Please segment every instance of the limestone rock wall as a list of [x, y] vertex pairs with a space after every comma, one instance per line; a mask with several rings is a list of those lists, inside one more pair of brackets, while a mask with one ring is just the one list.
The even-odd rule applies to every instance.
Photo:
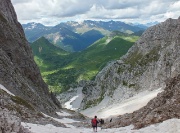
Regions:
[[0, 36], [0, 83], [4, 86], [11, 92], [17, 96], [20, 97], [30, 103], [36, 108], [40, 111], [50, 114], [55, 112], [55, 110], [61, 107], [60, 104], [54, 96], [49, 94], [47, 85], [43, 81], [39, 70], [33, 59], [33, 57], [32, 52], [28, 43], [25, 37], [24, 33], [20, 24], [17, 19], [17, 17], [11, 2], [10, 0], [0, 0]]
[[178, 19], [169, 19], [159, 24], [149, 28], [144, 32], [140, 38], [128, 52], [128, 53], [119, 60], [112, 62], [107, 66], [99, 73], [94, 81], [85, 85], [83, 90], [84, 96], [83, 101], [81, 105], [81, 109], [84, 109], [92, 105], [96, 105], [98, 103], [106, 96], [110, 97], [112, 99], [106, 104], [111, 104], [118, 101], [119, 102], [132, 96], [143, 90], [150, 90], [157, 89], [161, 87], [164, 88], [167, 79], [177, 76], [180, 71], [180, 18]]

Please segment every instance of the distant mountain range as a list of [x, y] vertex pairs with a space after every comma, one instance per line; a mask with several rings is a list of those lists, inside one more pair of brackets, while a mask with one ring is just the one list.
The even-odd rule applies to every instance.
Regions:
[[153, 26], [159, 23], [160, 22], [154, 21], [156, 22], [151, 22], [143, 24], [139, 23], [132, 23], [130, 24], [141, 28], [146, 29], [149, 27]]
[[130, 24], [127, 24], [123, 22], [119, 21], [110, 21], [106, 22], [102, 21], [95, 21], [88, 20], [81, 22], [82, 23], [72, 21], [68, 22], [61, 23], [55, 26], [45, 26], [39, 23], [32, 23], [24, 24], [22, 25], [24, 29], [27, 40], [31, 43], [35, 41], [39, 38], [43, 36], [56, 46], [61, 48], [65, 50], [66, 51], [72, 52], [81, 51], [85, 49], [93, 43], [107, 35], [108, 35], [113, 31], [119, 31], [125, 33], [132, 34], [141, 33], [148, 27], [144, 26], [138, 26]]

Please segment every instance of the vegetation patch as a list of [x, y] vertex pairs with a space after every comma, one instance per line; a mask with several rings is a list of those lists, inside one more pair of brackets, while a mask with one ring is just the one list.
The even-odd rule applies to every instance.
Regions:
[[0, 20], [4, 22], [8, 22], [7, 21], [1, 13], [0, 14]]
[[126, 66], [122, 65], [121, 64], [117, 70], [118, 75], [119, 74], [125, 72], [127, 68]]
[[[159, 50], [159, 47], [156, 47], [154, 48], [148, 53], [144, 55], [140, 52], [137, 50], [133, 53], [125, 60], [123, 61], [127, 64], [131, 66], [127, 67], [127, 70], [130, 72], [134, 72], [134, 76], [138, 76], [143, 74], [143, 73], [150, 64], [150, 63], [155, 62], [157, 62], [159, 58], [160, 55], [158, 54]], [[118, 72], [122, 72], [123, 71], [121, 67], [120, 69], [119, 67]], [[136, 70], [134, 69], [135, 67], [136, 69]]]
[[40, 112], [38, 112], [37, 115], [39, 117], [44, 117], [44, 115]]
[[84, 109], [86, 109], [96, 105], [101, 101], [102, 101], [102, 98], [100, 96], [98, 99], [90, 100], [86, 103]]
[[144, 56], [138, 64], [141, 66], [145, 66], [149, 63], [154, 61], [154, 62], [158, 61], [159, 57], [158, 50], [159, 52], [158, 48], [155, 48], [153, 49], [148, 53]]
[[[130, 64], [131, 68], [133, 68], [137, 65], [139, 59], [140, 61], [143, 56], [141, 53], [140, 54], [138, 50], [136, 51], [132, 54], [125, 60], [125, 64]], [[132, 70], [133, 69], [131, 69], [131, 70]]]
[[31, 110], [35, 110], [34, 109], [28, 102], [21, 98], [17, 96], [11, 96], [11, 100], [16, 103], [24, 106]]
[[127, 82], [123, 80], [123, 86], [128, 86], [128, 82]]
[[129, 84], [129, 88], [134, 87], [137, 85], [135, 84]]

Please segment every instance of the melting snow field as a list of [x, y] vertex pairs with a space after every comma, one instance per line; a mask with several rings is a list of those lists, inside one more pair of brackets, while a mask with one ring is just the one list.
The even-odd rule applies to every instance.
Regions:
[[[131, 98], [126, 100], [123, 102], [119, 104], [115, 104], [106, 108], [105, 106], [107, 101], [108, 101], [108, 98], [106, 98], [96, 107], [91, 108], [84, 111], [82, 113], [88, 116], [92, 117], [96, 114], [99, 118], [102, 117], [106, 118], [112, 115], [116, 115], [133, 112], [133, 111], [138, 109], [146, 105], [148, 101], [155, 97], [158, 93], [162, 91], [163, 90], [160, 89], [150, 92], [149, 91], [143, 92]], [[180, 119], [171, 119], [163, 122], [146, 127], [139, 130], [133, 130], [133, 125], [131, 125], [126, 127], [107, 129], [102, 129], [98, 126], [98, 132], [101, 133], [180, 133]], [[76, 127], [72, 125], [71, 124], [75, 122], [80, 122], [69, 118], [65, 118], [59, 119], [51, 117], [45, 114], [44, 115], [64, 124], [68, 128], [58, 127], [54, 126], [50, 124], [45, 125], [41, 125], [29, 123], [25, 123], [23, 122], [21, 123], [24, 127], [29, 129], [31, 132], [36, 133], [91, 133], [93, 132], [92, 128], [84, 128]], [[82, 102], [82, 91], [80, 88], [78, 91], [78, 95], [74, 97], [67, 102], [66, 105], [67, 107], [73, 109], [77, 109], [80, 105], [81, 100]], [[68, 113], [63, 111], [61, 112], [57, 112], [58, 115], [63, 116], [70, 116], [72, 115]], [[14, 96], [11, 92], [7, 90], [4, 86], [0, 84], [0, 89], [1, 89]]]
[[[111, 116], [121, 115], [127, 113], [131, 113], [134, 111], [139, 109], [144, 106], [152, 99], [157, 96], [157, 94], [163, 91], [163, 89], [159, 88], [159, 89], [152, 91], [145, 91], [140, 93], [136, 95], [135, 96], [123, 101], [123, 102], [110, 105], [112, 106], [107, 106], [107, 104], [110, 98], [109, 97], [105, 97], [103, 101], [97, 106], [81, 111], [81, 113], [85, 115], [86, 116], [90, 117], [94, 117], [94, 115], [96, 115], [100, 118], [107, 118]], [[67, 109], [76, 110], [80, 107], [80, 104], [82, 100], [82, 88], [78, 88], [77, 93], [77, 95], [73, 97], [68, 101], [64, 104]]]
[[[133, 125], [132, 125], [125, 127], [118, 128], [106, 129], [101, 130], [99, 127], [97, 132], [102, 133], [180, 133], [180, 119], [171, 119], [169, 120], [162, 122], [164, 123], [156, 124], [140, 129], [141, 130], [133, 130]], [[71, 123], [69, 120], [65, 119], [61, 120], [57, 120], [67, 125], [69, 125], [68, 128], [56, 127], [50, 124], [46, 125], [40, 125], [28, 123], [22, 123], [22, 125], [26, 128], [27, 128], [34, 133], [70, 133], [91, 133], [93, 132], [92, 129], [88, 128], [78, 128], [71, 125], [69, 124]]]
[[138, 94], [133, 97], [130, 98], [122, 102], [117, 104], [113, 104], [110, 106], [106, 107], [106, 105], [109, 99], [107, 96], [99, 105], [92, 108], [89, 108], [81, 112], [83, 114], [87, 116], [92, 117], [95, 115], [96, 115], [100, 118], [106, 118], [111, 116], [120, 115], [127, 113], [132, 113], [134, 111], [139, 109], [144, 106], [152, 99], [157, 96], [158, 93], [162, 92], [162, 89], [156, 89], [158, 90], [150, 91], [145, 91]]

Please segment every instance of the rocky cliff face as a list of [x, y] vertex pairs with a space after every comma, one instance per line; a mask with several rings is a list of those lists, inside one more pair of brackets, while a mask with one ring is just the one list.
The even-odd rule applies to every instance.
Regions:
[[[21, 104], [21, 100], [26, 102], [30, 104], [35, 110], [43, 112], [49, 114], [53, 114], [56, 109], [60, 108], [60, 105], [56, 98], [53, 95], [49, 94], [47, 85], [44, 82], [41, 77], [40, 72], [38, 68], [33, 59], [33, 56], [31, 50], [25, 37], [24, 33], [20, 24], [17, 20], [16, 14], [10, 0], [0, 0], [0, 36], [0, 84], [2, 85], [12, 93], [16, 95], [15, 96], [11, 96], [11, 98], [19, 99]], [[2, 95], [0, 99], [3, 99]], [[3, 106], [2, 103], [1, 106]]]
[[164, 22], [149, 28], [145, 31], [141, 37], [128, 52], [128, 53], [119, 60], [112, 62], [99, 73], [96, 78], [94, 82], [89, 83], [85, 85], [83, 89], [84, 97], [83, 101], [81, 105], [81, 109], [87, 108], [98, 103], [105, 97], [111, 98], [107, 104], [111, 104], [114, 102], [119, 102], [132, 96], [144, 90], [151, 90], [156, 89], [162, 87], [164, 88], [166, 80], [177, 75], [180, 71], [180, 18], [178, 19], [169, 19]]
[[166, 87], [162, 93], [158, 94], [158, 96], [152, 100], [144, 107], [139, 110], [134, 112], [130, 114], [126, 114], [122, 116], [118, 116], [118, 118], [113, 119], [113, 122], [104, 126], [107, 128], [111, 127], [115, 127], [126, 126], [132, 124], [136, 127], [134, 128], [141, 128], [155, 123], [159, 123], [168, 119], [175, 118], [180, 118], [180, 78], [180, 74], [175, 77], [169, 80]]

